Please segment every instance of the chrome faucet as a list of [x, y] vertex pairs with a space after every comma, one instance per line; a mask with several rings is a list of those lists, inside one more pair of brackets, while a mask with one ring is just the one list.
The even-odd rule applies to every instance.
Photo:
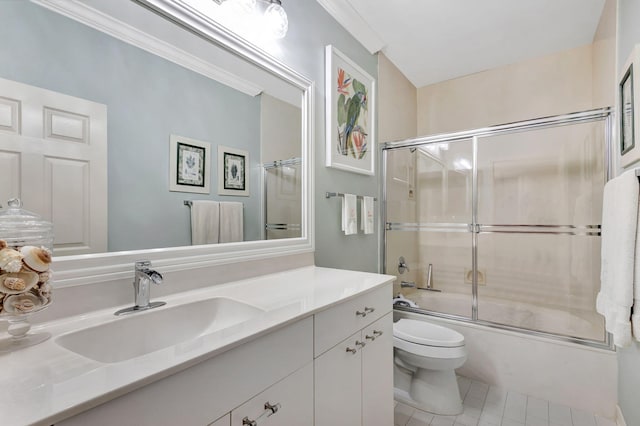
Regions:
[[151, 269], [151, 262], [147, 260], [135, 262], [135, 272], [133, 284], [135, 295], [135, 306], [123, 309], [116, 312], [115, 315], [123, 315], [154, 308], [165, 305], [167, 302], [149, 302], [150, 298], [150, 287], [151, 283], [158, 285], [163, 281], [162, 275], [158, 272]]
[[420, 288], [420, 289], [437, 292], [441, 292], [441, 290], [433, 288], [432, 275], [432, 270], [433, 268], [432, 264], [428, 264], [427, 277], [427, 281], [426, 288]]

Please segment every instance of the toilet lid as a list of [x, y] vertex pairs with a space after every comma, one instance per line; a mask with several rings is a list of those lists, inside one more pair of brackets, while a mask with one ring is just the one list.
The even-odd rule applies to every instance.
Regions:
[[417, 344], [440, 347], [456, 347], [464, 345], [464, 336], [457, 332], [448, 328], [422, 321], [406, 319], [402, 319], [393, 324], [393, 332], [395, 337]]

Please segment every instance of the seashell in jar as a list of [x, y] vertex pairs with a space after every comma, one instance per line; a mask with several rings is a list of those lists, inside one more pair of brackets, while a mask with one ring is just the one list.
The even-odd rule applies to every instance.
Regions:
[[39, 280], [37, 280], [41, 283], [45, 283], [51, 280], [53, 276], [53, 271], [51, 270], [50, 270], [43, 272], [39, 273]]
[[43, 305], [43, 302], [36, 295], [29, 293], [12, 295], [5, 298], [3, 304], [5, 314], [24, 314], [35, 310]]
[[48, 270], [51, 262], [51, 252], [43, 247], [28, 246], [24, 246], [20, 248], [20, 253], [24, 256], [22, 262], [30, 269], [37, 272], [44, 272]]
[[8, 246], [6, 241], [1, 239], [0, 240], [0, 250], [5, 249], [3, 248], [7, 248], [7, 246]]
[[34, 287], [38, 282], [38, 274], [27, 271], [22, 271], [15, 273], [9, 273], [0, 275], [0, 292], [10, 295], [15, 294], [23, 293]]
[[48, 302], [51, 296], [52, 287], [50, 284], [46, 283], [40, 286], [37, 291], [38, 295], [43, 298]]
[[24, 256], [18, 251], [10, 248], [4, 248], [0, 250], [0, 269], [9, 272], [19, 272], [22, 268], [22, 260]]

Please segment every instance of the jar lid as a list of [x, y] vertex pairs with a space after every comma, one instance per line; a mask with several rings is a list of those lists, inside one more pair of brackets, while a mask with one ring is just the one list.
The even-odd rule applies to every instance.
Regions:
[[22, 241], [28, 244], [42, 244], [48, 246], [52, 245], [53, 237], [53, 223], [44, 220], [38, 215], [22, 208], [22, 202], [17, 198], [12, 198], [7, 203], [7, 208], [0, 210], [0, 238], [8, 242], [15, 241]]

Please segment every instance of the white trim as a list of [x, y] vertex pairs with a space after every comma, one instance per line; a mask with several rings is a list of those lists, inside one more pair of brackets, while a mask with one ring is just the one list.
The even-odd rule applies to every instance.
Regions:
[[616, 425], [619, 426], [627, 426], [627, 424], [622, 413], [621, 409], [619, 405], [616, 405], [616, 419], [615, 417]]
[[373, 55], [383, 49], [387, 45], [384, 41], [369, 25], [349, 2], [345, 0], [316, 0], [320, 5], [357, 40]]
[[244, 79], [209, 62], [203, 60], [162, 40], [148, 34], [136, 28], [76, 0], [30, 0], [34, 3], [72, 19], [111, 36], [124, 42], [142, 49], [237, 90], [250, 96], [256, 96], [263, 92], [262, 88]]

